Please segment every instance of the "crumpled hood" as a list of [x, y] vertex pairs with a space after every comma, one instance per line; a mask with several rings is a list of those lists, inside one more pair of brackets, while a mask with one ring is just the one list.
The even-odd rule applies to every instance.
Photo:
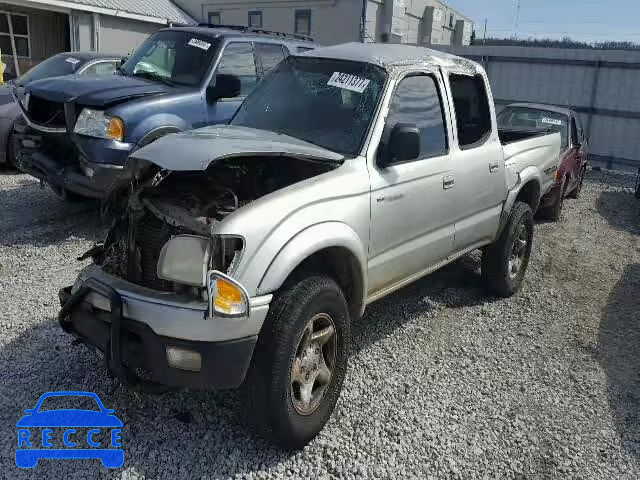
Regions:
[[163, 137], [130, 155], [131, 158], [148, 161], [168, 170], [179, 171], [191, 171], [206, 170], [211, 163], [217, 160], [240, 156], [267, 155], [277, 156], [284, 155], [322, 160], [337, 161], [343, 160], [344, 156], [335, 152], [289, 136], [268, 131], [232, 125], [217, 125]]
[[66, 102], [73, 99], [78, 104], [93, 106], [103, 106], [127, 99], [153, 95], [173, 93], [179, 89], [156, 83], [141, 78], [119, 75], [96, 75], [85, 76], [73, 75], [44, 79], [32, 82], [27, 87], [28, 92], [51, 101]]

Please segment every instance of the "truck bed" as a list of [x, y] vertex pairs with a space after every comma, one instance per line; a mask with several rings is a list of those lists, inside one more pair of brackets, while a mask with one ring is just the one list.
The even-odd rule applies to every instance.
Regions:
[[506, 130], [499, 130], [499, 136], [503, 146], [505, 166], [518, 173], [532, 167], [539, 171], [542, 193], [546, 193], [555, 181], [555, 175], [560, 163], [561, 137], [559, 133], [554, 133], [541, 130]]
[[503, 128], [498, 130], [500, 140], [503, 145], [507, 145], [511, 143], [536, 137], [550, 134], [552, 130], [526, 129], [509, 129]]

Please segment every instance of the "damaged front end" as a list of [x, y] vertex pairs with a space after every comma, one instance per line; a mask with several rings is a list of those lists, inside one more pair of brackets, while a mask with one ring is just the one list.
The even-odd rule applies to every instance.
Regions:
[[240, 235], [217, 235], [218, 226], [227, 217], [257, 199], [282, 188], [323, 173], [337, 167], [332, 163], [277, 156], [231, 158], [218, 161], [202, 171], [168, 171], [148, 162], [140, 161], [128, 167], [128, 184], [123, 183], [110, 194], [109, 207], [115, 219], [104, 243], [88, 252], [93, 259], [105, 272], [138, 285], [160, 291], [184, 295], [194, 300], [207, 301], [210, 297], [211, 284], [207, 276], [212, 270], [231, 277], [243, 253], [244, 240]]

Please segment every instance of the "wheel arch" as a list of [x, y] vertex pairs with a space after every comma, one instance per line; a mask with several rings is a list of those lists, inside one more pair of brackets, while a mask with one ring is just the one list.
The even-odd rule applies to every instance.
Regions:
[[364, 312], [366, 292], [366, 254], [362, 243], [356, 232], [346, 224], [338, 222], [326, 222], [311, 226], [296, 235], [278, 252], [262, 277], [258, 287], [258, 294], [271, 293], [279, 289], [289, 280], [309, 271], [322, 272], [330, 275], [336, 280], [345, 294], [352, 316], [359, 317]]

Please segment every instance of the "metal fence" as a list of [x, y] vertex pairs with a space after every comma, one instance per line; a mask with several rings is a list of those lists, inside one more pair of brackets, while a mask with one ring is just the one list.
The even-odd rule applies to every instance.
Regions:
[[471, 59], [483, 64], [488, 74], [498, 110], [506, 104], [521, 101], [551, 104], [570, 107], [579, 113], [589, 141], [590, 159], [593, 165], [611, 169], [634, 171], [640, 167], [640, 52], [517, 47], [475, 46], [467, 47], [434, 46], [434, 48]]

